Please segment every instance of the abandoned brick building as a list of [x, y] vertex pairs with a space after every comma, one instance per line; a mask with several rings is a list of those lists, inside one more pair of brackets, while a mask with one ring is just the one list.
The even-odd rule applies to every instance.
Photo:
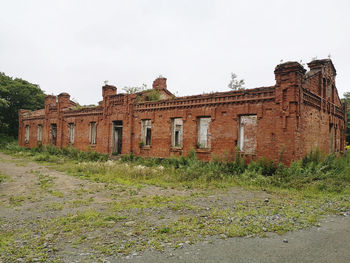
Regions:
[[285, 163], [301, 158], [309, 151], [317, 148], [326, 153], [344, 151], [345, 141], [346, 105], [341, 103], [335, 84], [336, 70], [330, 58], [308, 62], [309, 72], [298, 62], [289, 62], [277, 65], [274, 72], [276, 81], [275, 86], [183, 97], [176, 97], [167, 90], [166, 78], [158, 78], [153, 83], [153, 89], [133, 94], [117, 94], [117, 88], [108, 84], [102, 87], [103, 101], [96, 107], [79, 107], [70, 100], [70, 94], [62, 93], [57, 96], [49, 95], [45, 97], [45, 108], [37, 111], [19, 110], [19, 145], [33, 148], [39, 144], [52, 144], [58, 147], [66, 147], [70, 145], [82, 150], [92, 149], [100, 153], [119, 154], [133, 153], [142, 156], [167, 157], [174, 155], [186, 155], [193, 147], [201, 160], [208, 160], [214, 156], [221, 156], [237, 149], [254, 159], [263, 157], [275, 160], [282, 157]]

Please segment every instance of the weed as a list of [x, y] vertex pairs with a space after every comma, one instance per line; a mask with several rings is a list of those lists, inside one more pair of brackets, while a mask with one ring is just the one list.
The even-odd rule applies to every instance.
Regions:
[[0, 172], [0, 183], [4, 182], [4, 181], [9, 179], [9, 176], [5, 175]]
[[47, 189], [52, 187], [53, 185], [53, 178], [51, 176], [42, 174], [40, 171], [38, 171], [34, 172], [36, 173], [38, 177], [38, 181], [39, 181], [38, 183], [41, 189], [47, 190]]
[[167, 233], [169, 233], [171, 231], [170, 227], [162, 227], [162, 228], [158, 230], [158, 233], [162, 234]]
[[63, 198], [64, 196], [62, 192], [53, 190], [49, 190], [48, 192], [52, 195], [60, 198]]
[[48, 204], [47, 203], [48, 210], [49, 210], [52, 211], [50, 210], [58, 211], [62, 210], [64, 207], [65, 206], [61, 203], [53, 202]]
[[22, 203], [28, 198], [25, 196], [10, 196], [9, 200], [10, 204], [14, 206], [18, 206], [22, 205]]

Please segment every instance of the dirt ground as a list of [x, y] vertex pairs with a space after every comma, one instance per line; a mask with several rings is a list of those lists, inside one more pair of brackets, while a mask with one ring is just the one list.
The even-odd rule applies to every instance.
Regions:
[[[214, 191], [204, 194], [196, 190], [181, 190], [151, 186], [136, 188], [132, 186], [106, 184], [80, 179], [48, 168], [39, 164], [0, 153], [0, 172], [7, 177], [0, 185], [0, 230], [9, 233], [15, 233], [13, 242], [17, 247], [11, 252], [7, 251], [8, 256], [3, 258], [4, 262], [10, 262], [14, 259], [19, 262], [162, 262], [350, 262], [350, 219], [343, 217], [333, 217], [327, 222], [323, 220], [322, 227], [289, 233], [284, 236], [270, 235], [266, 238], [223, 238], [212, 236], [195, 241], [188, 241], [174, 245], [173, 241], [166, 240], [162, 243], [154, 243], [152, 247], [160, 246], [159, 252], [149, 248], [148, 244], [155, 234], [155, 230], [147, 235], [139, 234], [180, 219], [186, 216], [197, 215], [202, 218], [202, 212], [215, 208], [224, 208], [231, 207], [238, 201], [264, 202], [274, 197], [263, 191], [248, 191], [237, 188], [221, 191]], [[170, 200], [167, 207], [156, 207], [143, 206], [143, 200], [153, 202], [159, 200]], [[119, 253], [113, 254], [110, 244], [120, 247]], [[80, 216], [85, 216], [82, 224], [77, 220]], [[160, 234], [168, 232], [167, 228], [161, 228]], [[33, 247], [28, 247], [28, 242], [33, 242]], [[337, 260], [331, 261], [330, 255]], [[111, 215], [111, 206], [115, 209]], [[134, 209], [134, 202], [139, 205]], [[41, 255], [43, 250], [47, 256]], [[31, 253], [30, 258], [25, 254]], [[69, 226], [68, 230], [61, 230]], [[124, 204], [128, 209], [122, 208]]]

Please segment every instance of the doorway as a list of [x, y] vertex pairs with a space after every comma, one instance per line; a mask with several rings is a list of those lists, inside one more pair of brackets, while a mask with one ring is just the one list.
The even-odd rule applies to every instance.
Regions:
[[50, 131], [50, 142], [51, 144], [56, 146], [57, 138], [57, 125], [55, 124], [51, 124]]
[[122, 127], [123, 129], [122, 121], [113, 121], [112, 140], [113, 143], [112, 152], [114, 154], [120, 155], [122, 152]]

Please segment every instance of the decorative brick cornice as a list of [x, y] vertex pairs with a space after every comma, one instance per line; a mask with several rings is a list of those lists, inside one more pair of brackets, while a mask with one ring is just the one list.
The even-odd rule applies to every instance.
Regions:
[[197, 95], [193, 96], [182, 97], [174, 99], [151, 102], [136, 103], [134, 106], [135, 111], [161, 110], [185, 108], [191, 108], [207, 106], [227, 105], [232, 104], [236, 104], [250, 102], [254, 103], [261, 101], [274, 100], [275, 96], [275, 87], [263, 87], [260, 88], [227, 92], [221, 92], [210, 94]]
[[307, 89], [303, 88], [303, 103], [310, 106], [320, 110], [323, 108], [329, 113], [343, 120], [344, 120], [345, 113], [344, 110], [333, 103], [330, 102], [316, 94], [315, 94]]

